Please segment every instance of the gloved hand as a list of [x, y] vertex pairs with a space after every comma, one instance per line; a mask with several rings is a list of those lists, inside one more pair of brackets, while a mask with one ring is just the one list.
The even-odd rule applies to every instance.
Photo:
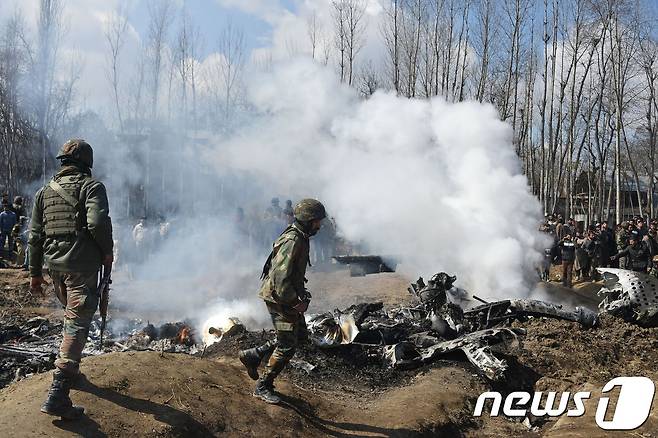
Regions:
[[298, 312], [303, 314], [304, 313], [307, 311], [310, 301], [311, 300], [305, 300], [301, 301], [296, 305], [292, 307]]
[[113, 254], [108, 254], [103, 257], [103, 262], [102, 260], [103, 265], [106, 270], [111, 270], [114, 259]]
[[300, 313], [305, 313], [307, 310], [310, 303], [311, 297], [312, 297], [310, 292], [306, 289], [304, 289], [303, 296], [299, 297], [300, 302], [294, 306], [293, 307], [294, 309]]

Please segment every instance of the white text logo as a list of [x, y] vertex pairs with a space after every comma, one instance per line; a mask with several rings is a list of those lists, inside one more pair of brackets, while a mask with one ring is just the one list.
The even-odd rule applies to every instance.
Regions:
[[[654, 383], [647, 377], [617, 377], [607, 383], [601, 391], [604, 395], [619, 385], [620, 389], [619, 398], [614, 408], [609, 406], [609, 397], [601, 397], [596, 410], [596, 423], [603, 430], [635, 430], [644, 424], [649, 417], [655, 391]], [[576, 392], [573, 396], [574, 408], [567, 410], [571, 396], [571, 392], [562, 392], [559, 397], [557, 392], [548, 392], [544, 401], [544, 393], [536, 392], [532, 395], [526, 392], [512, 392], [504, 400], [500, 392], [485, 392], [479, 396], [475, 407], [474, 416], [478, 417], [482, 415], [486, 401], [491, 399], [492, 403], [490, 414], [493, 417], [498, 416], [502, 407], [502, 412], [508, 417], [526, 417], [529, 411], [535, 417], [547, 416], [552, 417], [562, 416], [566, 411], [567, 417], [579, 417], [585, 414], [584, 401], [590, 398], [590, 392]], [[526, 406], [531, 402], [530, 409], [520, 406]], [[614, 409], [610, 418], [609, 409]]]

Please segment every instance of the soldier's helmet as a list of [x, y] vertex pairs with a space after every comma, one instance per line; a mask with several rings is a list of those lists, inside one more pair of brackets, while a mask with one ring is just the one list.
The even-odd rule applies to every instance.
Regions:
[[71, 139], [64, 144], [56, 157], [58, 159], [69, 159], [80, 163], [90, 168], [93, 168], [93, 149], [84, 139]]
[[325, 208], [322, 203], [314, 199], [303, 199], [295, 206], [294, 211], [294, 216], [298, 221], [303, 222], [309, 222], [313, 220], [320, 220], [326, 218], [326, 212]]
[[23, 204], [23, 198], [20, 196], [16, 196], [14, 199], [14, 204], [19, 205], [19, 206]]
[[275, 198], [277, 197], [271, 199], [271, 205], [274, 206], [278, 206], [280, 201], [279, 202], [279, 198]]

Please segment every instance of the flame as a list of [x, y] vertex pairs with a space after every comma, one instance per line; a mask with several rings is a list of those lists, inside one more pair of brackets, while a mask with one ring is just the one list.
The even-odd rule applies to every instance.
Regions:
[[208, 346], [220, 341], [226, 333], [227, 333], [234, 327], [238, 325], [242, 325], [239, 319], [234, 317], [213, 316], [206, 321], [203, 326], [202, 336], [202, 340], [205, 345]]
[[186, 344], [190, 343], [191, 339], [191, 328], [188, 326], [184, 326], [179, 332], [176, 338], [175, 342], [179, 344]]

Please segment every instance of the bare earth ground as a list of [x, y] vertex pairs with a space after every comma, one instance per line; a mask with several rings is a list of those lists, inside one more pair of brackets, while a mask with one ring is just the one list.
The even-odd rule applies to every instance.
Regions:
[[[472, 413], [478, 394], [493, 388], [461, 357], [441, 361], [414, 371], [400, 372], [372, 369], [360, 370], [355, 357], [327, 358], [327, 363], [343, 365], [309, 375], [293, 368], [285, 371], [276, 386], [286, 401], [282, 406], [269, 406], [251, 397], [253, 383], [243, 371], [235, 356], [237, 349], [258, 339], [246, 335], [214, 345], [203, 358], [180, 354], [141, 352], [114, 353], [83, 359], [82, 371], [85, 375], [72, 393], [72, 399], [87, 409], [87, 415], [82, 421], [66, 422], [40, 414], [38, 410], [50, 384], [51, 373], [38, 374], [0, 390], [0, 436], [87, 437], [153, 436], [159, 437], [254, 436], [276, 437], [367, 436], [385, 437], [434, 436], [498, 437], [504, 436], [559, 437], [588, 437], [607, 436], [594, 423], [595, 400], [589, 400], [587, 414], [581, 418], [562, 418], [546, 422], [532, 419], [536, 429], [532, 431], [520, 423], [503, 418], [473, 418]], [[514, 372], [508, 381], [497, 386], [503, 393], [517, 390], [538, 391], [591, 391], [594, 399], [599, 397], [602, 386], [613, 376], [646, 376], [658, 383], [658, 330], [640, 328], [612, 318], [602, 318], [602, 327], [586, 330], [569, 322], [535, 319], [518, 325], [529, 330], [522, 351], [507, 358]], [[406, 289], [409, 280], [396, 274], [383, 274], [351, 279], [345, 270], [309, 275], [316, 308], [344, 308], [356, 302], [380, 300], [387, 305], [399, 304], [410, 299]], [[0, 271], [0, 325], [8, 318], [21, 318], [53, 312], [53, 308], [39, 308], [43, 301], [27, 294], [25, 276], [15, 271]], [[565, 290], [551, 282], [546, 293], [561, 296], [575, 293], [577, 302], [590, 301], [598, 286], [589, 283], [577, 286], [578, 292]], [[652, 416], [643, 427], [625, 436], [658, 437], [658, 413], [655, 408]]]

